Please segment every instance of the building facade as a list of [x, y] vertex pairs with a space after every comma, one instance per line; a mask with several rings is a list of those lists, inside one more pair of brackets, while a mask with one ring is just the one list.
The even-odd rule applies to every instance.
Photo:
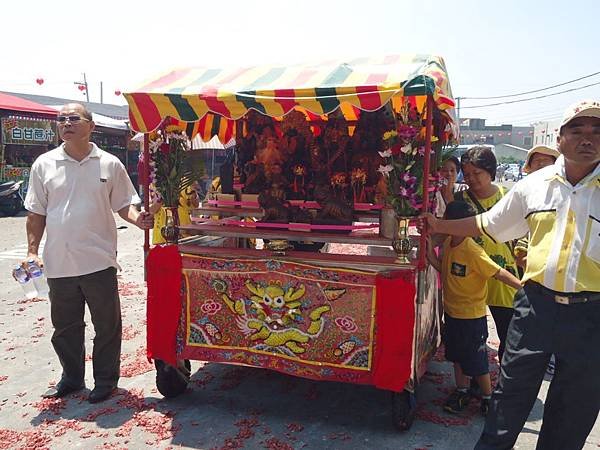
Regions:
[[534, 127], [522, 127], [506, 124], [495, 126], [490, 126], [485, 124], [486, 119], [474, 118], [465, 118], [460, 120], [460, 143], [466, 145], [484, 144], [489, 145], [505, 144], [528, 149], [533, 146]]

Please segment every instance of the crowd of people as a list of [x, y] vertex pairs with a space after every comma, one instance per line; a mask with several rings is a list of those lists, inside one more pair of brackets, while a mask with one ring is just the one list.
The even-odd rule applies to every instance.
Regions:
[[[524, 168], [529, 174], [506, 193], [494, 184], [496, 161], [489, 149], [480, 146], [470, 149], [460, 161], [467, 189], [453, 187], [454, 201], [447, 188], [444, 218], [423, 214], [431, 233], [447, 236], [440, 256], [434, 252], [435, 239], [431, 239], [429, 257], [442, 273], [444, 293], [446, 359], [454, 363], [457, 388], [445, 404], [445, 409], [452, 412], [462, 411], [473, 397], [473, 390], [469, 391], [469, 376], [479, 384], [482, 412], [487, 416], [483, 432], [475, 449], [512, 449], [532, 408], [551, 359], [555, 361], [555, 371], [545, 403], [543, 421], [537, 444], [538, 449], [582, 449], [597, 419], [600, 407], [600, 385], [597, 378], [600, 365], [600, 247], [600, 102], [583, 101], [566, 110], [560, 127], [557, 150], [546, 147], [534, 147], [529, 153]], [[486, 300], [500, 338], [500, 376], [492, 396], [489, 395], [485, 317], [482, 298]], [[449, 172], [453, 174], [458, 167], [454, 160]], [[521, 266], [522, 274], [517, 280], [517, 266]]]
[[[555, 359], [555, 374], [548, 393], [538, 444], [539, 449], [581, 449], [596, 420], [600, 405], [600, 385], [597, 381], [600, 368], [600, 276], [600, 103], [584, 101], [567, 110], [560, 128], [557, 150], [542, 146], [531, 149], [523, 169], [530, 174], [508, 191], [495, 184], [497, 162], [489, 147], [473, 147], [459, 159], [450, 157], [441, 171], [447, 181], [438, 194], [439, 216], [422, 215], [432, 235], [428, 257], [443, 276], [446, 358], [454, 364], [456, 390], [443, 406], [449, 412], [460, 412], [478, 395], [487, 422], [476, 449], [509, 449], [514, 445], [533, 405], [551, 358]], [[161, 214], [161, 205], [156, 203], [150, 212], [139, 212], [135, 205], [140, 202], [121, 162], [89, 141], [94, 125], [91, 114], [81, 104], [64, 105], [57, 118], [62, 145], [40, 156], [33, 164], [25, 206], [29, 213], [27, 219], [28, 257], [45, 266], [50, 292], [51, 316], [54, 332], [51, 340], [63, 369], [61, 381], [44, 393], [44, 397], [59, 398], [84, 387], [84, 308], [87, 303], [96, 334], [94, 342], [93, 361], [95, 388], [90, 392], [89, 402], [99, 402], [109, 397], [118, 383], [121, 340], [121, 319], [116, 277], [116, 230], [113, 213], [145, 230], [154, 227], [153, 213]], [[499, 337], [500, 378], [493, 394], [488, 365], [486, 307], [491, 312]], [[189, 209], [198, 203], [191, 192], [183, 192], [180, 207]], [[37, 252], [44, 231], [47, 235], [43, 263]], [[463, 171], [464, 184], [456, 183], [458, 172]], [[162, 238], [156, 233], [154, 242]]]

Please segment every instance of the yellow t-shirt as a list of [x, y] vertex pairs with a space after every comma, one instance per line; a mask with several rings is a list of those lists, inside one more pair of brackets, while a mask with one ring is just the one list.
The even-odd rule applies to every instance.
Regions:
[[486, 299], [488, 292], [488, 281], [500, 270], [500, 266], [493, 261], [480, 246], [476, 244], [472, 238], [465, 238], [459, 245], [452, 247], [450, 243], [452, 238], [448, 237], [444, 243], [442, 257], [442, 276], [444, 300], [444, 311], [453, 318], [462, 319], [474, 319], [486, 316]]
[[[495, 242], [486, 234], [472, 239], [484, 249], [487, 254], [494, 262], [514, 275], [518, 278], [518, 273], [516, 264], [513, 254], [506, 243], [500, 242]], [[517, 290], [495, 279], [488, 280], [488, 293], [486, 301], [488, 305], [512, 308], [514, 296]], [[499, 190], [493, 195], [487, 198], [477, 200], [484, 209], [488, 210], [500, 200], [504, 194], [503, 188], [499, 186]], [[460, 193], [463, 200], [472, 205], [477, 212], [481, 212], [480, 210], [467, 193], [464, 191]]]
[[[186, 225], [191, 223], [190, 213], [193, 208], [190, 205], [189, 199], [191, 192], [189, 188], [181, 192], [180, 196], [178, 209], [179, 223], [181, 225]], [[159, 211], [154, 216], [154, 226], [152, 234], [152, 244], [154, 245], [161, 244], [166, 242], [160, 231], [162, 227], [164, 227], [166, 223], [166, 211], [164, 207], [161, 207]]]

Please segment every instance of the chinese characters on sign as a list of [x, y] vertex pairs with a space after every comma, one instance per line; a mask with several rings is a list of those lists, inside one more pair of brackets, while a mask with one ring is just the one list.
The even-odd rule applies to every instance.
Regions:
[[2, 119], [2, 143], [7, 144], [34, 145], [53, 144], [57, 144], [56, 123], [54, 120], [43, 119], [7, 117]]

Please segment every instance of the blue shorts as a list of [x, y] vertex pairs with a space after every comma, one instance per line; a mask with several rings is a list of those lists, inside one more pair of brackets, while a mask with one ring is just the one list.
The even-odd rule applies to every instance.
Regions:
[[459, 364], [464, 374], [471, 377], [479, 376], [489, 373], [488, 363], [487, 342], [488, 333], [486, 317], [474, 319], [456, 319], [444, 314], [445, 324], [443, 339], [445, 347], [445, 356], [448, 361]]

